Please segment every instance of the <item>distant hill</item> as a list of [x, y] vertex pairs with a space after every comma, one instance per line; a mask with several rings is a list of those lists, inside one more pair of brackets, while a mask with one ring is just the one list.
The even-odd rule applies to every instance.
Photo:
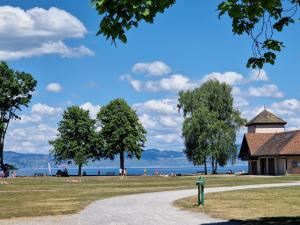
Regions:
[[[125, 159], [125, 167], [169, 167], [190, 166], [194, 166], [186, 158], [185, 154], [181, 151], [163, 151], [156, 149], [148, 149], [143, 152], [140, 160], [134, 159]], [[16, 166], [21, 169], [24, 168], [35, 168], [33, 169], [42, 168], [47, 168], [48, 160], [50, 160], [52, 167], [56, 167], [55, 163], [52, 158], [47, 155], [43, 154], [19, 153], [14, 152], [10, 151], [4, 151], [5, 162]], [[87, 167], [112, 167], [119, 168], [119, 159], [117, 156], [116, 159], [112, 161], [107, 159], [88, 163]], [[245, 165], [245, 162], [237, 160], [236, 165]]]
[[[155, 149], [147, 149], [142, 153], [142, 157], [140, 160], [134, 159], [126, 159], [125, 163], [127, 167], [149, 167], [153, 166], [157, 167], [162, 166], [166, 167], [169, 166], [190, 166], [191, 164], [187, 160], [183, 152], [175, 151], [162, 151]], [[12, 164], [20, 168], [46, 168], [49, 159], [53, 167], [56, 164], [53, 162], [53, 158], [51, 158], [47, 155], [43, 154], [21, 153], [10, 151], [4, 151], [4, 158], [6, 163]], [[94, 161], [96, 162], [89, 162], [87, 166], [92, 167], [118, 167], [119, 163], [118, 156], [114, 161], [108, 160]]]

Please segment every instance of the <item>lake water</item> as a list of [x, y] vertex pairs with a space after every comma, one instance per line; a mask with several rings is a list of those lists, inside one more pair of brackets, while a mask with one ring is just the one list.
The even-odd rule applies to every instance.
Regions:
[[[189, 174], [202, 173], [204, 172], [204, 167], [160, 167], [156, 168], [152, 167], [146, 167], [147, 175], [154, 175], [156, 171], [160, 174], [180, 174], [185, 175]], [[82, 168], [82, 172], [86, 172], [87, 175], [98, 175], [98, 171], [100, 171], [100, 175], [105, 175], [108, 173], [113, 173], [117, 176], [119, 172], [119, 168], [106, 168], [108, 167], [103, 168], [99, 167], [100, 168]], [[28, 168], [30, 169], [20, 169], [16, 171], [18, 176], [32, 176], [36, 173], [43, 173], [49, 175], [48, 168], [36, 169]], [[218, 173], [226, 173], [227, 170], [230, 169], [234, 172], [248, 171], [248, 166], [226, 166], [218, 168]], [[134, 167], [132, 168], [128, 168], [128, 175], [143, 175], [145, 168], [141, 168]], [[69, 168], [68, 171], [69, 175], [77, 175], [78, 171], [78, 168]], [[50, 173], [54, 176], [59, 168], [52, 168]], [[210, 166], [208, 168], [208, 174], [212, 171]]]

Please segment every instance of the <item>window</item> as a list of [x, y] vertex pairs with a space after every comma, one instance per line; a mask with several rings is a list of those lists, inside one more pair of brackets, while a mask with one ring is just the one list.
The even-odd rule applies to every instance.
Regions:
[[300, 162], [294, 161], [292, 163], [292, 168], [295, 168], [300, 167]]

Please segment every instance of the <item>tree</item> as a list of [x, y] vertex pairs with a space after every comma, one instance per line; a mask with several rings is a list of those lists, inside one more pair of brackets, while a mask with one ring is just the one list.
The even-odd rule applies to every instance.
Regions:
[[56, 139], [48, 142], [54, 147], [50, 152], [54, 157], [57, 163], [63, 161], [68, 161], [69, 165], [73, 160], [78, 166], [78, 175], [81, 176], [81, 170], [82, 166], [86, 164], [91, 159], [100, 158], [105, 144], [103, 140], [100, 135], [96, 131], [96, 121], [89, 117], [89, 111], [83, 109], [78, 106], [71, 106], [65, 110], [63, 114], [63, 119], [59, 123], [58, 134]]
[[[293, 23], [300, 18], [296, 16], [300, 1], [298, 0], [235, 0], [224, 0], [218, 5], [219, 17], [225, 14], [229, 16], [232, 21], [232, 32], [238, 35], [247, 34], [253, 41], [253, 57], [250, 57], [246, 67], [258, 68], [262, 68], [265, 63], [274, 64], [276, 57], [276, 53], [281, 51], [284, 46], [283, 42], [273, 39], [275, 32], [282, 32], [284, 28]], [[159, 13], [164, 13], [165, 10], [175, 4], [177, 0], [138, 0], [134, 1], [122, 0], [91, 0], [100, 15], [104, 15], [100, 23], [97, 35], [101, 34], [115, 43], [115, 40], [118, 39], [125, 43], [127, 42], [126, 32], [134, 27], [138, 27], [138, 24], [143, 21], [147, 23], [153, 23], [155, 16]]]
[[135, 111], [127, 104], [125, 100], [121, 99], [115, 99], [100, 109], [100, 111], [97, 116], [101, 129], [100, 133], [103, 137], [106, 142], [107, 146], [105, 156], [106, 158], [110, 158], [112, 161], [118, 153], [120, 157], [120, 168], [124, 170], [124, 163], [125, 154], [126, 152], [129, 158], [137, 157], [135, 158], [140, 159], [146, 139], [146, 131], [141, 124], [137, 115]]
[[228, 160], [235, 161], [237, 149], [235, 144], [236, 134], [239, 129], [246, 121], [240, 116], [240, 112], [233, 107], [233, 99], [231, 95], [231, 87], [225, 83], [221, 83], [216, 80], [209, 80], [201, 85], [200, 87], [193, 90], [179, 92], [179, 109], [183, 111], [184, 117], [183, 129], [182, 133], [186, 147], [185, 152], [188, 159], [196, 165], [205, 165], [205, 173], [207, 173], [206, 166], [208, 159], [211, 161], [213, 173], [217, 173], [217, 165], [223, 166], [227, 164]]
[[3, 155], [5, 138], [9, 124], [11, 120], [21, 119], [17, 113], [22, 110], [22, 107], [27, 107], [32, 97], [32, 92], [34, 91], [37, 84], [37, 81], [33, 79], [32, 75], [28, 73], [23, 72], [15, 71], [9, 67], [3, 60], [0, 64], [0, 119], [0, 164], [1, 168], [5, 175], [8, 175], [8, 172], [12, 165], [5, 164]]

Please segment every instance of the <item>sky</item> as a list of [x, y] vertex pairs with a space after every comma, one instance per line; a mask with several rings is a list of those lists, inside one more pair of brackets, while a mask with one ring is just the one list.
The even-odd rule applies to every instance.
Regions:
[[[290, 25], [284, 33], [275, 36], [284, 41], [286, 47], [278, 56], [275, 66], [267, 66], [260, 72], [246, 68], [247, 59], [252, 56], [251, 41], [247, 36], [236, 36], [232, 34], [230, 21], [226, 16], [219, 20], [216, 10], [219, 1], [180, 0], [172, 7], [156, 17], [154, 24], [141, 23], [139, 27], [128, 32], [128, 44], [118, 42], [116, 47], [103, 37], [95, 35], [101, 19], [88, 0], [52, 0], [44, 1], [2, 0], [0, 6], [0, 60], [5, 60], [15, 70], [24, 71], [32, 74], [38, 84], [30, 105], [19, 113], [23, 120], [11, 122], [7, 135], [5, 149], [18, 152], [44, 153], [48, 154], [50, 147], [47, 141], [55, 138], [57, 134], [57, 125], [64, 110], [71, 105], [78, 105], [90, 111], [90, 115], [94, 118], [101, 106], [116, 98], [124, 98], [136, 111], [142, 123], [148, 131], [146, 148], [157, 148], [161, 150], [180, 150], [184, 149], [181, 132], [183, 118], [176, 108], [179, 91], [191, 89], [212, 78], [225, 82], [233, 87], [234, 104], [248, 121], [265, 107], [288, 122], [287, 130], [300, 129], [300, 82], [299, 71], [300, 47], [297, 43], [300, 35], [299, 24]], [[241, 142], [242, 134], [246, 129], [242, 129], [237, 139], [237, 143]]]

